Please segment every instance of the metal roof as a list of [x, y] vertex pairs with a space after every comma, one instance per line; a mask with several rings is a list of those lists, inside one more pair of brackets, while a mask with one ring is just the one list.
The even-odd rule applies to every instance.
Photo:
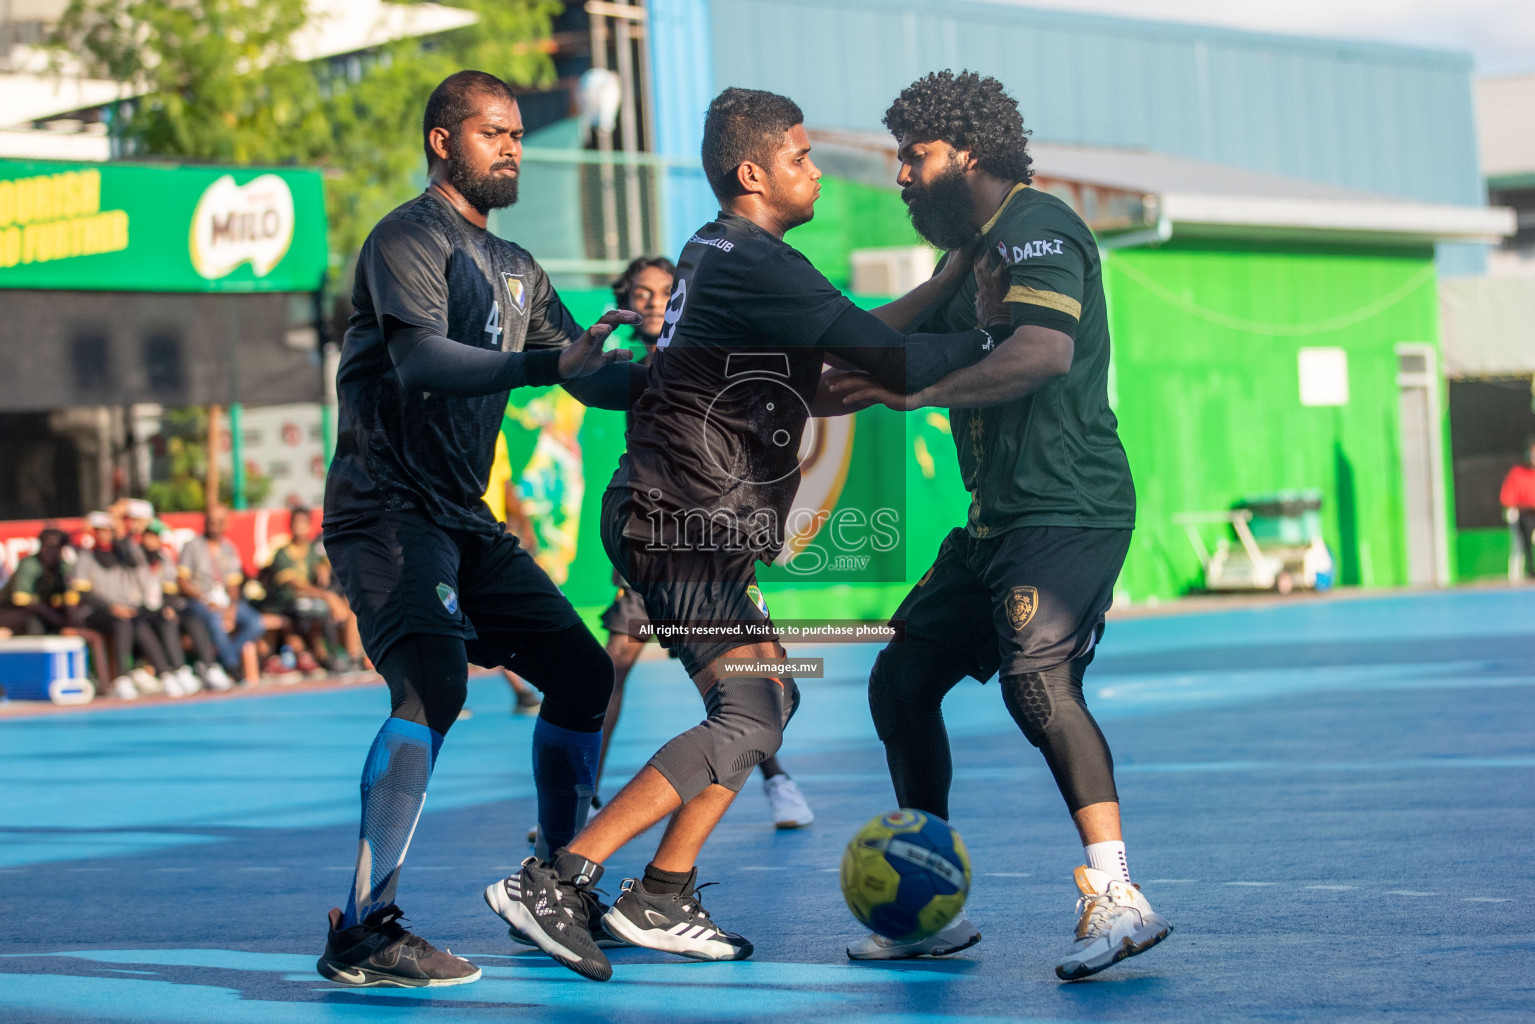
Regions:
[[[1138, 150], [1030, 144], [1037, 186], [1060, 196], [1078, 209], [1108, 246], [1164, 241], [1175, 236], [1346, 241], [1423, 246], [1437, 242], [1494, 241], [1515, 231], [1513, 210], [1418, 202], [1289, 177]], [[895, 143], [889, 134], [818, 131], [813, 132], [814, 157], [825, 172], [893, 189], [896, 168]], [[1104, 193], [1119, 193], [1133, 201], [1115, 203]], [[1094, 209], [1108, 217], [1094, 221]]]
[[1463, 54], [1372, 43], [1293, 37], [952, 0], [708, 0], [714, 88], [736, 85], [777, 91], [797, 99], [812, 127], [866, 131], [878, 128], [883, 112], [900, 90], [925, 73], [945, 67], [996, 75], [1019, 100], [1027, 123], [1042, 142], [1105, 148], [1130, 148], [1425, 202], [1476, 205], [1484, 201], [1473, 120], [1471, 59]]

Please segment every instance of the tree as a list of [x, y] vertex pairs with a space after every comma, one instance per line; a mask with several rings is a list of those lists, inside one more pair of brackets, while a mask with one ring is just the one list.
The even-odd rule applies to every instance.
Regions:
[[76, 64], [85, 74], [121, 82], [125, 99], [115, 105], [108, 125], [122, 155], [235, 164], [320, 166], [326, 171], [333, 290], [343, 284], [335, 279], [381, 216], [424, 185], [424, 159], [418, 125], [430, 89], [454, 70], [484, 69], [522, 87], [548, 85], [554, 78], [553, 64], [541, 45], [563, 5], [557, 0], [453, 0], [478, 14], [477, 24], [433, 37], [405, 39], [364, 53], [302, 63], [293, 57], [292, 38], [314, 20], [306, 0], [70, 0], [53, 44], [58, 65]]
[[[157, 447], [163, 446], [166, 462], [163, 478], [148, 484], [145, 495], [160, 512], [197, 511], [205, 508], [208, 449], [207, 441], [208, 415], [205, 409], [196, 406], [167, 410], [161, 424], [161, 434], [156, 440]], [[260, 506], [271, 492], [273, 481], [252, 464], [246, 467], [246, 499], [252, 506]], [[220, 482], [220, 502], [228, 507], [233, 503], [231, 474], [223, 473]]]

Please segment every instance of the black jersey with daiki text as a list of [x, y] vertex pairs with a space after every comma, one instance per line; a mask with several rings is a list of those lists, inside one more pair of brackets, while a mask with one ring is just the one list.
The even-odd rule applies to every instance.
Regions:
[[415, 512], [448, 529], [498, 533], [503, 529], [483, 502], [509, 392], [473, 397], [454, 397], [405, 390], [395, 370], [384, 338], [383, 318], [436, 332], [463, 345], [511, 352], [567, 346], [582, 333], [529, 252], [470, 223], [432, 189], [388, 214], [370, 233], [359, 255], [352, 299], [354, 309], [344, 341], [337, 380], [339, 415], [337, 449], [327, 477], [325, 523], [340, 526], [378, 512]]
[[630, 490], [632, 515], [623, 532], [631, 539], [665, 547], [675, 542], [696, 548], [698, 539], [683, 535], [697, 526], [720, 544], [750, 543], [766, 561], [781, 547], [783, 525], [800, 481], [799, 447], [822, 370], [823, 351], [819, 344], [831, 324], [852, 305], [801, 253], [743, 217], [723, 213], [699, 230], [682, 249], [660, 339], [643, 394], [635, 401], [625, 454], [610, 487]]

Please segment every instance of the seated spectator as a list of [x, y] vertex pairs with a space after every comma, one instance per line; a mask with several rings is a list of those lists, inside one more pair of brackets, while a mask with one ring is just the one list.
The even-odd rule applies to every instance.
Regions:
[[105, 695], [110, 679], [107, 653], [102, 635], [81, 625], [85, 612], [79, 607], [79, 594], [71, 586], [74, 556], [68, 545], [68, 535], [62, 530], [48, 526], [39, 533], [37, 552], [20, 560], [16, 571], [0, 589], [0, 627], [22, 635], [55, 634], [82, 637], [90, 650], [92, 668], [99, 692]]
[[190, 601], [181, 591], [179, 568], [171, 550], [163, 541], [168, 529], [159, 519], [151, 519], [143, 528], [138, 540], [144, 560], [143, 571], [146, 577], [144, 588], [147, 607], [167, 620], [174, 620], [191, 647], [195, 662], [194, 669], [202, 684], [213, 691], [222, 692], [231, 689], [234, 683], [219, 661], [219, 653], [206, 618], [190, 611]]
[[228, 524], [228, 510], [215, 504], [206, 511], [203, 535], [188, 542], [181, 551], [178, 570], [179, 590], [186, 603], [186, 615], [199, 617], [208, 629], [217, 651], [218, 661], [228, 673], [236, 673], [246, 683], [256, 682], [244, 659], [244, 649], [259, 640], [264, 631], [261, 615], [240, 596], [245, 577], [239, 552], [225, 534]]
[[[144, 606], [143, 575], [129, 546], [123, 542], [123, 532], [110, 514], [94, 511], [86, 520], [94, 546], [80, 554], [71, 584], [86, 612], [83, 624], [102, 633], [110, 640], [109, 663], [103, 674], [112, 680], [111, 689], [119, 699], [132, 700], [144, 693], [164, 693], [174, 696], [185, 695], [185, 682], [176, 671], [158, 630], [162, 619]], [[149, 666], [127, 670], [128, 658], [135, 653]], [[172, 625], [172, 636], [179, 654], [179, 634]]]
[[64, 602], [68, 592], [69, 572], [64, 556], [68, 537], [62, 530], [46, 529], [39, 535], [39, 550], [19, 561], [16, 572], [0, 587], [0, 626], [17, 635], [39, 635], [58, 632], [67, 625]]
[[1527, 440], [1523, 463], [1512, 467], [1504, 478], [1500, 493], [1500, 501], [1513, 532], [1516, 551], [1522, 553], [1525, 575], [1535, 579], [1535, 435]]
[[[314, 649], [332, 672], [352, 672], [362, 661], [362, 647], [355, 617], [343, 596], [331, 589], [331, 568], [320, 545], [313, 539], [313, 516], [307, 508], [297, 507], [290, 514], [290, 542], [275, 553], [267, 571], [271, 583], [266, 606], [269, 611], [288, 617], [294, 623], [295, 647]], [[307, 650], [299, 654], [299, 669], [312, 672], [316, 666]], [[344, 642], [344, 653], [332, 653]], [[316, 635], [323, 639], [321, 643], [314, 643]]]

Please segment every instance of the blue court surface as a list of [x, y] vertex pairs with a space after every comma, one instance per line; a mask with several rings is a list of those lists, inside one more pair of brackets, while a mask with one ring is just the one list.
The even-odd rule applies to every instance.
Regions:
[[[1133, 875], [1177, 930], [1163, 945], [1081, 984], [1058, 983], [1050, 967], [1069, 942], [1080, 848], [1047, 770], [1007, 717], [995, 686], [961, 685], [946, 705], [957, 760], [953, 823], [969, 842], [976, 873], [969, 909], [985, 940], [947, 960], [853, 965], [842, 950], [861, 931], [841, 902], [835, 868], [854, 828], [894, 802], [863, 694], [872, 646], [823, 647], [827, 680], [809, 682], [782, 756], [819, 814], [811, 829], [775, 834], [755, 780], [705, 850], [701, 871], [715, 918], [756, 942], [750, 962], [697, 964], [642, 950], [614, 950], [615, 979], [597, 985], [511, 943], [479, 892], [521, 860], [533, 812], [528, 749], [532, 720], [510, 716], [506, 686], [490, 677], [471, 683], [473, 715], [448, 736], [399, 896], [416, 930], [484, 966], [481, 982], [441, 990], [339, 989], [314, 974], [327, 908], [344, 900], [356, 841], [357, 775], [388, 701], [378, 685], [0, 720], [0, 1020], [166, 1022], [433, 1021], [793, 1021], [880, 1022], [1317, 1020], [1321, 1021], [1535, 1021], [1535, 590], [1486, 590], [1301, 602], [1113, 621], [1088, 680], [1090, 700], [1115, 751]], [[637, 667], [606, 784], [610, 791], [664, 740], [700, 716], [698, 699], [674, 662], [659, 658]], [[642, 868], [652, 837], [610, 862], [606, 889]]]

